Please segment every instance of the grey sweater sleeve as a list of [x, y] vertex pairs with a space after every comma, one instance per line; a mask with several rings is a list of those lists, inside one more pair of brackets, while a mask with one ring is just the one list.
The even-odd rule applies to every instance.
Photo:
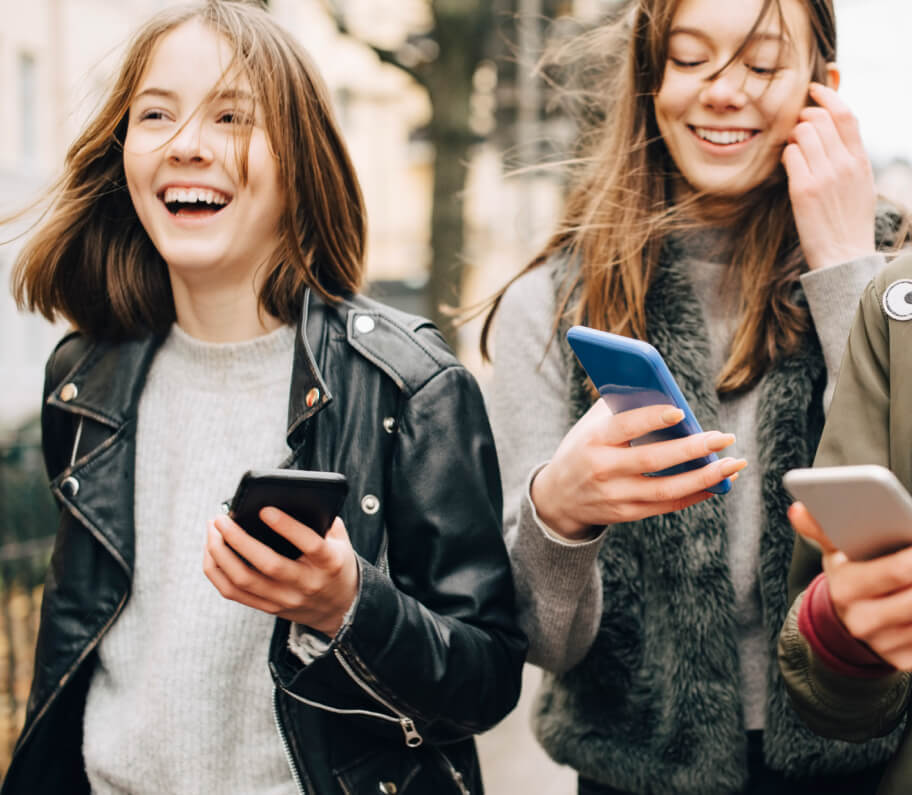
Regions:
[[537, 515], [529, 491], [533, 475], [546, 463], [571, 425], [568, 379], [553, 332], [554, 300], [550, 269], [546, 264], [523, 276], [507, 290], [497, 314], [494, 339], [494, 368], [489, 405], [500, 464], [505, 497], [504, 528], [515, 579], [521, 626], [530, 638], [529, 661], [555, 673], [567, 670], [582, 659], [595, 638], [602, 609], [602, 589], [596, 560], [604, 534], [584, 543], [565, 542], [548, 531]]
[[863, 290], [885, 264], [886, 260], [884, 254], [873, 254], [838, 265], [805, 273], [800, 279], [807, 298], [812, 318], [823, 352], [828, 376], [824, 397], [825, 410], [829, 407], [839, 368], [846, 346], [850, 330]]

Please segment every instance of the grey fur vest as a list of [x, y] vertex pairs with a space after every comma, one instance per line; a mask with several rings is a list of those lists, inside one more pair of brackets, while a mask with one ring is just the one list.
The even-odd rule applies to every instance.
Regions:
[[[555, 760], [571, 766], [585, 776], [628, 792], [648, 795], [729, 793], [741, 790], [746, 780], [746, 740], [742, 717], [738, 660], [732, 606], [735, 599], [727, 561], [726, 497], [718, 496], [676, 513], [612, 527], [599, 554], [605, 603], [600, 628], [587, 657], [562, 676], [545, 675], [534, 719], [537, 738]], [[770, 653], [764, 755], [770, 767], [798, 776], [856, 770], [886, 758], [897, 743], [892, 737], [859, 745], [824, 739], [807, 730], [792, 710], [778, 671], [776, 649], [778, 634], [788, 610], [787, 581], [794, 535], [785, 513], [791, 500], [780, 483], [789, 468], [810, 466], [823, 425], [822, 395], [827, 375], [817, 338], [812, 331], [800, 352], [779, 362], [762, 380], [757, 427], [761, 474], [763, 506], [759, 582]], [[647, 295], [648, 340], [661, 352], [703, 428], [718, 428], [719, 401], [709, 367], [709, 344], [700, 307], [673, 246], [666, 245], [657, 279]], [[572, 409], [576, 419], [592, 404], [583, 370], [564, 341], [565, 327], [559, 329], [559, 340], [572, 381]]]

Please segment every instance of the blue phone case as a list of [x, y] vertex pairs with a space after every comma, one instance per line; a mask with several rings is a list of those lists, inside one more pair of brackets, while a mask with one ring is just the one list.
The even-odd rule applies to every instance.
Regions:
[[[700, 426], [662, 357], [654, 347], [645, 342], [583, 326], [573, 326], [567, 333], [568, 342], [599, 393], [614, 414], [648, 405], [673, 404], [685, 413], [684, 419], [674, 426], [652, 432], [631, 441], [631, 446], [679, 438], [703, 431]], [[714, 453], [653, 473], [644, 473], [656, 476], [671, 475], [699, 468], [719, 459]], [[719, 494], [726, 494], [731, 489], [731, 481], [727, 478], [706, 490]]]

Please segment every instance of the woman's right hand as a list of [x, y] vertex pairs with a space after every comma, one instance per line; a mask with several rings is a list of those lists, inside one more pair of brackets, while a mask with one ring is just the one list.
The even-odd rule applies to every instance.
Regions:
[[538, 516], [554, 532], [569, 539], [585, 538], [594, 526], [601, 527], [612, 523], [632, 521], [681, 509], [713, 496], [707, 489], [744, 468], [748, 463], [743, 459], [725, 458], [696, 470], [668, 476], [649, 477], [644, 474], [661, 470], [722, 450], [734, 442], [735, 436], [714, 430], [674, 440], [658, 442], [631, 447], [628, 442], [649, 432], [670, 427], [681, 421], [684, 415], [681, 410], [668, 405], [647, 406], [613, 415], [602, 399], [598, 401], [566, 434], [549, 463], [538, 472], [532, 483], [531, 494]]

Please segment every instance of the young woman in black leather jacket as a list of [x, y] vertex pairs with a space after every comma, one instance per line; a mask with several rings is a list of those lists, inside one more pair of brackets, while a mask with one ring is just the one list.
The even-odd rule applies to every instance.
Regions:
[[[43, 417], [45, 458], [62, 517], [44, 595], [33, 685], [25, 725], [3, 787], [3, 793], [117, 792], [412, 793], [481, 792], [481, 781], [472, 736], [499, 721], [516, 703], [526, 643], [515, 624], [514, 591], [500, 529], [501, 497], [495, 452], [479, 389], [430, 323], [357, 296], [363, 273], [364, 217], [359, 187], [318, 77], [301, 48], [258, 7], [215, 1], [161, 12], [137, 33], [109, 99], [70, 150], [48, 215], [16, 260], [13, 289], [19, 304], [73, 325], [48, 362]], [[303, 551], [297, 560], [281, 557], [217, 511], [246, 469], [278, 466], [343, 472], [351, 488], [341, 513], [325, 537], [272, 508], [260, 518]]]

